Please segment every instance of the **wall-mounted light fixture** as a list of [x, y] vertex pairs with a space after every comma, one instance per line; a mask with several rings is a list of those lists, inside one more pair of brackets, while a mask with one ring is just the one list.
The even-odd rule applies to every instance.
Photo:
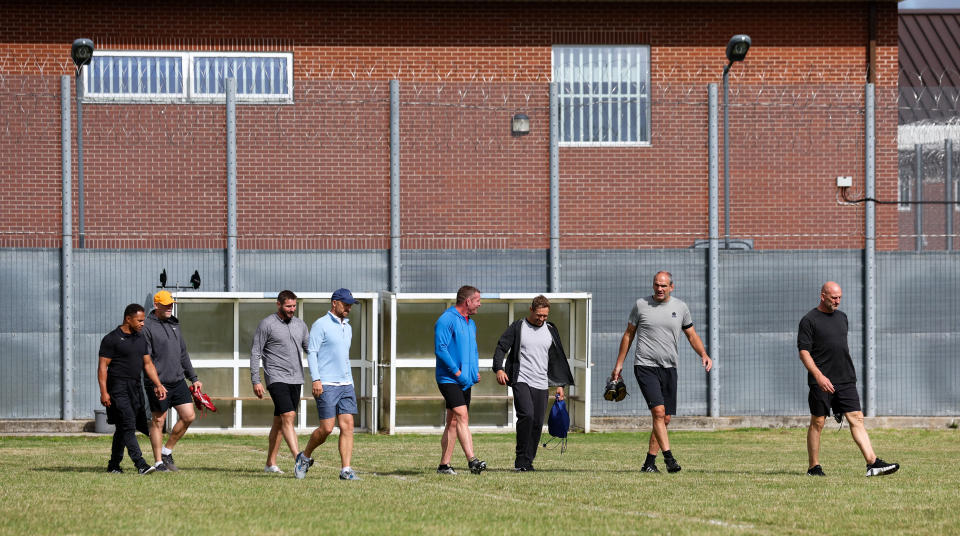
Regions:
[[530, 120], [528, 116], [519, 112], [512, 117], [511, 126], [511, 132], [513, 136], [522, 136], [530, 133]]

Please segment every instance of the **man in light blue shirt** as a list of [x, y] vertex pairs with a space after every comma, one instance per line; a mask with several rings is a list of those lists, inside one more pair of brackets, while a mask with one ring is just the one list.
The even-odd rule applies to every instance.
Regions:
[[358, 412], [349, 356], [352, 332], [348, 317], [352, 306], [356, 301], [348, 289], [342, 288], [333, 293], [330, 311], [315, 322], [311, 328], [308, 347], [308, 361], [312, 379], [312, 392], [316, 402], [320, 424], [312, 433], [305, 449], [296, 456], [295, 477], [302, 480], [314, 461], [311, 457], [313, 450], [324, 443], [333, 430], [335, 419], [340, 430], [339, 447], [342, 467], [339, 478], [343, 480], [359, 480], [351, 465], [354, 423], [353, 414]]

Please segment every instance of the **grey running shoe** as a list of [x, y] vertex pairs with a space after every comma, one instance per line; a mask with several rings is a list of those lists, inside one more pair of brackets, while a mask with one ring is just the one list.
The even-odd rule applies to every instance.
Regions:
[[161, 462], [162, 463], [156, 464], [154, 466], [156, 471], [159, 472], [169, 472], [172, 470], [168, 467], [167, 467], [165, 463]]
[[448, 464], [438, 465], [437, 472], [438, 474], [455, 475], [457, 474], [453, 468]]
[[161, 457], [162, 462], [168, 471], [176, 472], [179, 471], [178, 467], [174, 463], [173, 457], [171, 452], [171, 454], [162, 454]]
[[655, 473], [659, 473], [660, 472], [656, 466], [655, 464], [650, 464], [648, 465], [644, 465], [641, 470], [643, 472]]
[[265, 466], [264, 471], [265, 473], [284, 474], [284, 470], [283, 472], [278, 466], [274, 465], [269, 465], [271, 466]]
[[339, 480], [360, 480], [353, 469], [346, 469], [341, 471], [339, 475]]
[[106, 471], [107, 473], [116, 474], [122, 474], [123, 472], [122, 468], [118, 465], [111, 465], [109, 463]]
[[899, 464], [886, 462], [877, 457], [873, 463], [867, 465], [866, 477], [874, 476], [878, 476], [895, 473], [899, 468]]
[[137, 468], [139, 475], [147, 475], [152, 473], [156, 471], [156, 467], [145, 463]]
[[313, 458], [309, 458], [301, 451], [296, 457], [294, 474], [297, 479], [301, 479], [305, 478], [307, 472], [314, 462]]
[[467, 463], [472, 474], [479, 474], [486, 469], [487, 466], [485, 461], [480, 460], [475, 457]]
[[821, 465], [818, 464], [808, 469], [806, 474], [809, 476], [826, 476], [822, 469]]
[[664, 461], [667, 468], [668, 473], [675, 473], [681, 471], [681, 467], [677, 461], [673, 458], [665, 458]]

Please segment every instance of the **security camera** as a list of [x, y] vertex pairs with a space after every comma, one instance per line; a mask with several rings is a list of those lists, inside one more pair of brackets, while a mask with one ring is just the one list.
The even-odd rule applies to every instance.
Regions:
[[741, 61], [743, 61], [751, 45], [751, 38], [747, 35], [739, 34], [732, 37], [728, 43], [726, 50], [726, 56], [731, 63]]
[[91, 61], [94, 49], [94, 44], [92, 40], [84, 38], [79, 38], [74, 41], [72, 46], [71, 55], [72, 59], [76, 66], [78, 73], [83, 66], [89, 64]]

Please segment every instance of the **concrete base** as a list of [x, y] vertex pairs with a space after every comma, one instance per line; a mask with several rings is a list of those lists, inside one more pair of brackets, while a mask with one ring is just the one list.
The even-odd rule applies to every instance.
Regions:
[[57, 434], [80, 433], [90, 433], [94, 432], [95, 426], [95, 420], [71, 420], [73, 421], [38, 419], [19, 419], [17, 420], [0, 420], [0, 434], [21, 434], [25, 435], [36, 434]]
[[[671, 419], [670, 430], [685, 430], [702, 431], [725, 430], [744, 428], [804, 428], [809, 425], [810, 416], [742, 416], [720, 417], [688, 416], [675, 416]], [[960, 417], [926, 417], [882, 416], [865, 418], [866, 428], [881, 428], [904, 429], [912, 428], [935, 429], [960, 428]], [[652, 426], [650, 416], [643, 417], [592, 417], [591, 422], [592, 431], [603, 432], [649, 430]], [[828, 426], [837, 424], [831, 418], [828, 418]]]

